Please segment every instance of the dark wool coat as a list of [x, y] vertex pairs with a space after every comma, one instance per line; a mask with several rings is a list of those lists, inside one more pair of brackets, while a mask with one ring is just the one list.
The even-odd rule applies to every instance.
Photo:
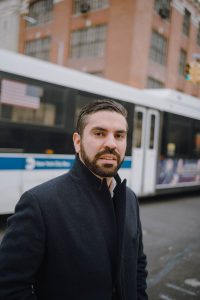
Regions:
[[105, 181], [102, 181], [92, 174], [77, 158], [73, 167], [70, 172], [31, 189], [23, 195], [17, 205], [15, 214], [8, 219], [8, 228], [0, 248], [0, 300], [107, 300], [116, 299], [112, 294], [117, 294], [117, 300], [144, 300], [148, 299], [145, 291], [146, 287], [146, 257], [143, 252], [142, 235], [138, 204], [134, 193], [125, 185], [125, 181], [121, 183], [117, 177], [118, 183], [114, 191], [113, 200]]

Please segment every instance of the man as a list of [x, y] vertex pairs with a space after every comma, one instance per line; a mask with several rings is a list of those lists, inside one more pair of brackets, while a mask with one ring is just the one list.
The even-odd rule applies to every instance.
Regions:
[[117, 172], [124, 158], [126, 147], [127, 130], [126, 111], [122, 105], [110, 100], [99, 100], [88, 105], [82, 109], [77, 122], [77, 130], [73, 135], [74, 144], [77, 155], [73, 168], [66, 174], [33, 188], [24, 194], [17, 205], [15, 214], [8, 221], [8, 230], [1, 244], [0, 257], [0, 300], [105, 300], [144, 300], [148, 299], [146, 292], [146, 257], [143, 252], [142, 233], [138, 205], [135, 195], [126, 185], [126, 181], [121, 182]]

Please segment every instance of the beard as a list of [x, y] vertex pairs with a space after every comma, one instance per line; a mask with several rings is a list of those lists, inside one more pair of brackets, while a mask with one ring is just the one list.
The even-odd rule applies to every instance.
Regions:
[[[93, 159], [90, 159], [86, 153], [86, 152], [82, 143], [80, 149], [80, 154], [82, 159], [84, 163], [91, 172], [99, 176], [104, 178], [107, 177], [114, 177], [117, 173], [118, 170], [123, 162], [124, 158], [124, 156], [122, 160], [119, 154], [113, 149], [110, 149], [108, 148], [99, 152], [95, 155]], [[107, 154], [111, 154], [115, 156], [117, 164], [115, 165], [112, 164], [114, 163], [106, 163], [99, 165], [98, 166], [98, 161], [102, 155], [106, 155]]]

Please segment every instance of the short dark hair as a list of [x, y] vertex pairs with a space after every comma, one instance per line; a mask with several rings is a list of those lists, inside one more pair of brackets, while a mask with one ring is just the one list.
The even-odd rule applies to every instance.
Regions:
[[86, 125], [86, 120], [88, 116], [99, 111], [104, 111], [102, 110], [116, 112], [122, 115], [126, 120], [127, 118], [127, 111], [124, 106], [123, 106], [119, 103], [113, 100], [107, 99], [104, 99], [100, 100], [95, 100], [95, 101], [88, 104], [82, 108], [79, 114], [77, 122], [76, 130], [81, 136]]

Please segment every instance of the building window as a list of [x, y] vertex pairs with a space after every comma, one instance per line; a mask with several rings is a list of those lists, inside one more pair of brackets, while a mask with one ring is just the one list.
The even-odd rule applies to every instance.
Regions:
[[170, 6], [171, 0], [155, 0], [154, 3], [154, 10], [164, 19], [168, 19], [170, 16]]
[[150, 58], [151, 60], [160, 64], [165, 65], [166, 63], [167, 45], [167, 40], [161, 35], [155, 31], [153, 31], [152, 34], [151, 41]]
[[70, 54], [72, 58], [92, 57], [103, 56], [104, 54], [105, 43], [106, 37], [106, 30], [107, 26], [105, 25], [98, 25], [98, 26], [87, 28], [81, 29], [73, 32], [71, 36], [71, 45]]
[[50, 50], [51, 38], [49, 37], [45, 37], [47, 38], [37, 39], [26, 42], [25, 47], [25, 54], [30, 56], [49, 61], [49, 56]]
[[161, 82], [151, 77], [148, 77], [147, 82], [147, 88], [156, 89], [163, 88], [164, 86], [165, 85]]
[[186, 8], [185, 10], [184, 16], [183, 18], [183, 22], [182, 31], [185, 35], [189, 36], [190, 24], [191, 14]]
[[52, 19], [53, 7], [53, 0], [38, 0], [40, 1], [36, 1], [29, 5], [29, 13], [27, 17], [25, 18], [27, 21], [27, 26], [34, 26], [45, 23], [51, 20]]
[[186, 50], [185, 52], [182, 48], [180, 51], [179, 67], [179, 75], [184, 76], [185, 71], [185, 67], [187, 58], [187, 55]]
[[73, 14], [77, 14], [86, 12], [91, 10], [95, 10], [105, 8], [109, 6], [109, 0], [74, 0], [73, 3]]
[[197, 43], [199, 47], [200, 45], [200, 23], [199, 21], [198, 27], [197, 38]]

